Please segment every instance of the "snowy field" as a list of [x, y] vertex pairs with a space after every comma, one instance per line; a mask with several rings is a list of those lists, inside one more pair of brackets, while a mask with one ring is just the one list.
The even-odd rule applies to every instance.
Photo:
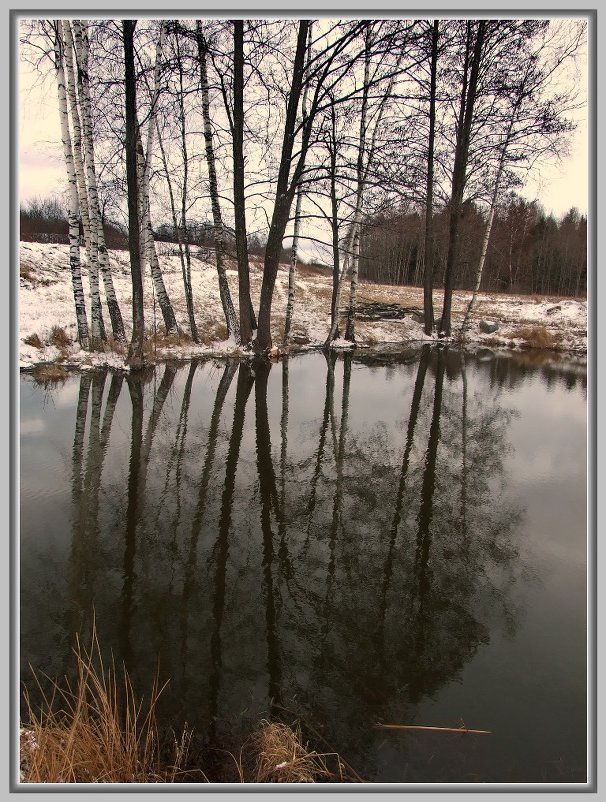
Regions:
[[[24, 369], [51, 362], [83, 367], [104, 365], [124, 369], [124, 354], [110, 350], [93, 354], [82, 351], [77, 344], [74, 306], [67, 245], [20, 242], [19, 335], [19, 366]], [[492, 348], [515, 348], [543, 347], [556, 352], [571, 352], [583, 356], [587, 350], [587, 302], [583, 299], [493, 294], [480, 294], [467, 337], [468, 342]], [[192, 283], [196, 317], [202, 344], [194, 345], [185, 337], [167, 342], [160, 336], [154, 337], [149, 355], [155, 360], [190, 358], [196, 356], [219, 356], [237, 352], [233, 341], [227, 341], [219, 295], [216, 268], [208, 261], [197, 257], [192, 260]], [[304, 266], [297, 275], [291, 350], [319, 347], [325, 342], [330, 323], [331, 276], [329, 270]], [[422, 324], [409, 314], [400, 320], [356, 321], [356, 337], [359, 347], [378, 348], [432, 340], [424, 334]], [[187, 317], [180, 260], [168, 245], [159, 244], [159, 254], [165, 282], [179, 325], [187, 332]], [[358, 292], [359, 303], [380, 302], [423, 310], [422, 289], [361, 283]], [[131, 323], [131, 293], [128, 251], [110, 251], [110, 263], [115, 288], [129, 336]], [[284, 264], [279, 271], [274, 294], [272, 334], [275, 344], [281, 345], [287, 296], [288, 268]], [[150, 335], [162, 333], [162, 316], [153, 296], [151, 278], [145, 278], [145, 324]], [[453, 297], [453, 336], [457, 334], [471, 293], [456, 290]], [[250, 262], [253, 303], [257, 308], [263, 262], [253, 257]], [[237, 275], [235, 269], [227, 269], [233, 300], [237, 305]], [[498, 323], [498, 331], [484, 335], [478, 326], [481, 320]], [[54, 327], [63, 329], [67, 336], [59, 345], [51, 342]], [[436, 315], [441, 311], [442, 296], [439, 290], [434, 293]], [[85, 263], [82, 269], [85, 293], [88, 287], [88, 274]], [[340, 305], [345, 307], [348, 287], [344, 287]], [[344, 341], [337, 341], [337, 346], [349, 346]], [[106, 327], [110, 322], [104, 308]]]

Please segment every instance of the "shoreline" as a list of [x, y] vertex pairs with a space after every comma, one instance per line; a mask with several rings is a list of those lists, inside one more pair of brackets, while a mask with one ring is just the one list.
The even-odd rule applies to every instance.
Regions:
[[[385, 354], [429, 344], [490, 350], [515, 354], [541, 351], [573, 358], [587, 358], [587, 299], [488, 293], [479, 293], [469, 329], [462, 342], [458, 333], [472, 291], [455, 290], [453, 296], [452, 337], [425, 336], [419, 316], [423, 306], [423, 288], [419, 287], [380, 285], [360, 281], [356, 319], [356, 345], [339, 338], [330, 349]], [[104, 368], [129, 372], [123, 347], [106, 348], [100, 352], [83, 351], [78, 345], [69, 266], [68, 246], [20, 242], [20, 284], [18, 294], [17, 362], [21, 373], [54, 365], [65, 370], [86, 370]], [[238, 348], [233, 338], [227, 340], [218, 289], [216, 269], [211, 261], [195, 257], [192, 263], [192, 284], [201, 343], [195, 345], [189, 336], [179, 260], [173, 256], [163, 256], [160, 263], [182, 335], [166, 337], [160, 331], [161, 319], [149, 277], [146, 273], [144, 289], [145, 317], [147, 324], [147, 359], [151, 363], [197, 359], [254, 358], [251, 352]], [[297, 270], [295, 310], [289, 346], [282, 347], [285, 302], [288, 289], [288, 265], [280, 265], [274, 296], [272, 338], [280, 352], [290, 355], [322, 351], [330, 325], [331, 270], [301, 264]], [[112, 275], [128, 338], [131, 326], [131, 294], [128, 252], [109, 251]], [[262, 274], [262, 262], [254, 256], [249, 263], [253, 306], [258, 303]], [[226, 272], [236, 301], [237, 272], [232, 265]], [[369, 309], [396, 309], [397, 318], [388, 313], [378, 318], [367, 315]], [[442, 289], [434, 290], [435, 309], [440, 309]], [[83, 282], [87, 286], [88, 272], [85, 261], [82, 267]], [[480, 330], [486, 322], [497, 329], [488, 333]]]

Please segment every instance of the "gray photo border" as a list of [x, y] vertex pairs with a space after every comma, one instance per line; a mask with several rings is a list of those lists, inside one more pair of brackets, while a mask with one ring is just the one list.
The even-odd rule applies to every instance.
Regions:
[[[578, 793], [598, 793], [597, 771], [605, 752], [597, 734], [605, 705], [598, 692], [597, 671], [603, 652], [603, 630], [598, 613], [605, 613], [598, 591], [599, 580], [605, 576], [603, 552], [599, 553], [597, 540], [604, 514], [600, 509], [599, 456], [603, 452], [604, 436], [598, 425], [598, 393], [601, 388], [599, 346], [604, 335], [598, 326], [599, 313], [605, 300], [602, 282], [598, 283], [598, 257], [604, 254], [604, 230], [598, 226], [599, 195], [604, 183], [604, 158], [599, 159], [598, 142], [604, 142], [604, 119], [597, 75], [604, 75], [604, 45], [606, 34], [604, 18], [599, 15], [597, 2], [577, 8], [562, 2], [534, 2], [531, 9], [520, 4], [468, 2], [463, 5], [446, 2], [425, 2], [422, 8], [408, 7], [391, 0], [383, 0], [379, 8], [370, 10], [365, 0], [332, 0], [329, 10], [318, 6], [290, 8], [276, 0], [267, 0], [257, 5], [251, 0], [223, 0], [207, 8], [188, 0], [181, 0], [178, 9], [167, 10], [162, 0], [131, 0], [126, 11], [98, 2], [93, 9], [83, 10], [81, 5], [69, 0], [59, 5], [39, 0], [33, 5], [13, 1], [8, 10], [8, 23], [2, 27], [3, 52], [9, 57], [9, 81], [3, 84], [3, 108], [9, 109], [8, 124], [3, 131], [8, 162], [9, 193], [4, 196], [2, 222], [10, 245], [9, 264], [2, 273], [3, 290], [0, 294], [0, 317], [9, 324], [4, 340], [9, 350], [9, 393], [1, 394], [2, 413], [8, 424], [2, 431], [2, 450], [7, 458], [3, 464], [2, 502], [9, 515], [9, 530], [2, 543], [5, 572], [5, 613], [1, 622], [9, 647], [2, 669], [5, 709], [3, 739], [6, 759], [4, 792], [13, 793], [134, 793], [156, 792], [169, 799], [178, 792], [243, 793], [303, 793], [323, 797], [325, 793], [354, 792], [374, 797], [375, 793], [398, 791], [414, 798], [433, 799], [440, 793], [467, 794], [549, 792], [576, 798]], [[584, 784], [492, 784], [488, 787], [460, 784], [370, 784], [366, 786], [268, 786], [200, 785], [168, 786], [54, 786], [30, 789], [18, 783], [18, 643], [19, 604], [18, 587], [19, 466], [18, 347], [18, 185], [17, 98], [18, 20], [23, 17], [71, 16], [75, 10], [82, 16], [178, 16], [192, 14], [213, 17], [231, 16], [294, 17], [363, 16], [368, 8], [368, 16], [511, 16], [586, 16], [589, 23], [589, 108], [588, 125], [589, 147], [588, 271], [588, 571], [588, 741], [588, 782]]]

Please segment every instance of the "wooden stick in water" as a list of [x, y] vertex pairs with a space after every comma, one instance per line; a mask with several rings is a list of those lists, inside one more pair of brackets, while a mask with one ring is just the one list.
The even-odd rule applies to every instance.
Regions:
[[373, 726], [378, 729], [401, 730], [439, 731], [442, 732], [468, 733], [483, 734], [491, 734], [491, 731], [465, 728], [455, 728], [431, 726], [413, 725], [387, 724], [378, 723]]

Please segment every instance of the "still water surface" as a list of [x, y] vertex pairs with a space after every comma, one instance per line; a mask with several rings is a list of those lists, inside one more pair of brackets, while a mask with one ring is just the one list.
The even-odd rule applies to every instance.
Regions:
[[[69, 378], [63, 385], [45, 389], [28, 376], [21, 377], [20, 534], [20, 625], [22, 677], [30, 685], [28, 664], [54, 677], [70, 671], [75, 632], [89, 633], [93, 608], [101, 647], [126, 665], [139, 692], [148, 691], [159, 664], [161, 679], [171, 678], [160, 709], [163, 724], [187, 723], [217, 739], [223, 729], [279, 712], [278, 704], [303, 715], [367, 779], [379, 782], [585, 782], [587, 755], [587, 556], [586, 375], [577, 365], [547, 367], [508, 357], [479, 358], [456, 351], [424, 349], [389, 358], [301, 356], [251, 372], [245, 364], [206, 362], [161, 366], [141, 379], [100, 372]], [[377, 722], [486, 729], [490, 736], [389, 732], [374, 727]]]

